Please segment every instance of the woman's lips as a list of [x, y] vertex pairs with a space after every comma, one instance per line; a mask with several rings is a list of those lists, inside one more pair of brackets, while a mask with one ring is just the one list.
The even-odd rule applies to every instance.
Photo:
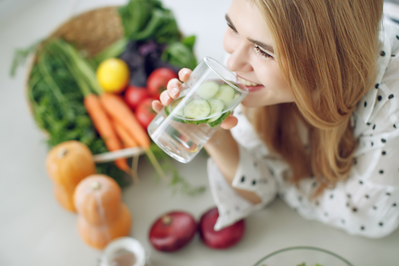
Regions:
[[240, 85], [244, 85], [247, 88], [250, 93], [253, 92], [257, 91], [263, 88], [264, 88], [264, 86], [260, 84], [255, 83], [247, 80], [239, 76], [237, 76], [238, 82], [239, 80]]

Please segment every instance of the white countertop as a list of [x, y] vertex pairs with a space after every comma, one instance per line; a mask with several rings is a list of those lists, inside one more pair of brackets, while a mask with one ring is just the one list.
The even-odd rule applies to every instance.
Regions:
[[[102, 252], [83, 244], [77, 232], [76, 223], [76, 215], [68, 212], [61, 208], [53, 197], [52, 184], [45, 171], [44, 163], [47, 151], [45, 137], [37, 128], [28, 110], [24, 90], [26, 69], [19, 69], [15, 78], [11, 79], [8, 74], [14, 49], [27, 47], [35, 41], [46, 36], [67, 18], [70, 2], [61, 0], [21, 0], [25, 5], [14, 13], [0, 12], [0, 191], [0, 266], [24, 265], [39, 266], [84, 266], [95, 265]], [[237, 265], [252, 265], [264, 256], [279, 249], [294, 246], [313, 246], [329, 250], [342, 256], [356, 265], [366, 266], [377, 265], [391, 266], [399, 264], [399, 230], [382, 239], [370, 239], [352, 236], [318, 222], [305, 220], [278, 199], [265, 209], [248, 217], [246, 221], [246, 232], [242, 241], [234, 247], [224, 251], [212, 250], [204, 246], [197, 236], [188, 246], [176, 253], [163, 253], [156, 251], [151, 247], [147, 237], [150, 225], [161, 214], [171, 210], [185, 210], [191, 213], [198, 219], [203, 212], [214, 205], [209, 189], [203, 194], [192, 198], [180, 195], [172, 196], [171, 190], [161, 183], [155, 184], [152, 178], [155, 170], [141, 157], [139, 171], [142, 182], [136, 186], [131, 186], [123, 191], [123, 200], [131, 211], [134, 221], [130, 235], [140, 241], [146, 249], [151, 251], [152, 265], [156, 266]], [[197, 35], [196, 52], [199, 59], [207, 55], [221, 60], [223, 55], [222, 38], [225, 27], [224, 16], [231, 0], [163, 0], [164, 5], [173, 10], [181, 30], [186, 35], [193, 34]], [[186, 165], [177, 163], [180, 173], [192, 183], [207, 186], [206, 158], [200, 154], [192, 163]], [[100, 6], [124, 4], [126, 1], [96, 0], [83, 0], [76, 7], [77, 12]]]

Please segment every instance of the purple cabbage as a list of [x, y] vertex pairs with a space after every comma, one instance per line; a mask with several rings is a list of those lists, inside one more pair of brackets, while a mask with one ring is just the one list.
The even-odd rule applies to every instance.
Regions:
[[158, 44], [153, 40], [144, 42], [142, 41], [130, 41], [127, 45], [125, 51], [121, 54], [120, 59], [126, 62], [130, 70], [130, 74], [131, 78], [129, 84], [139, 87], [146, 87], [147, 78], [156, 68], [165, 67], [172, 69], [176, 74], [181, 69], [178, 67], [176, 67], [168, 63], [161, 60], [162, 53], [166, 46], [165, 44]]

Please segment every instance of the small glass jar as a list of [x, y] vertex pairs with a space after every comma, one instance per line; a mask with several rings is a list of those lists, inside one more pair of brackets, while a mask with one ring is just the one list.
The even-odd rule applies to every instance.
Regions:
[[143, 266], [148, 265], [149, 258], [148, 254], [143, 247], [139, 241], [131, 237], [122, 237], [114, 240], [107, 245], [103, 252], [101, 259], [101, 266]]

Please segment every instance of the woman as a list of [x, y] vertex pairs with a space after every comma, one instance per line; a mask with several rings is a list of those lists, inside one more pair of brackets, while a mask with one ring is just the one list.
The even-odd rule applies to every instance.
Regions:
[[[230, 55], [227, 61], [227, 68], [237, 73], [239, 82], [247, 86], [250, 92], [231, 117], [225, 120], [221, 128], [204, 147], [209, 154], [208, 171], [212, 192], [220, 214], [215, 229], [220, 229], [231, 224], [270, 203], [277, 194], [305, 218], [317, 220], [342, 229], [351, 234], [372, 237], [383, 237], [394, 231], [399, 225], [399, 128], [399, 28], [391, 22], [382, 19], [383, 0], [233, 0], [226, 16], [228, 26], [224, 38], [223, 46]], [[161, 96], [161, 102], [153, 101], [153, 107], [157, 112], [179, 95], [180, 81], [172, 80]], [[181, 81], [186, 81], [191, 72], [185, 68], [178, 73]]]

